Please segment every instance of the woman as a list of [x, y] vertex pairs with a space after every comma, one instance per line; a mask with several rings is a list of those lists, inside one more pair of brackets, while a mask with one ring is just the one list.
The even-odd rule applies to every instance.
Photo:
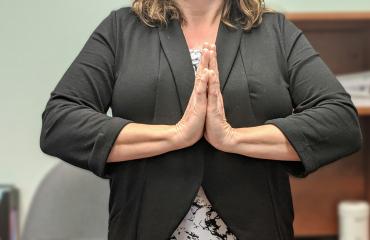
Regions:
[[[262, 0], [170, 0], [166, 1], [146, 0], [135, 0], [132, 6], [112, 11], [97, 27], [53, 91], [42, 115], [40, 146], [44, 152], [110, 180], [109, 221], [108, 239], [142, 240], [173, 239], [233, 239], [286, 240], [293, 239], [293, 221], [294, 215], [288, 174], [303, 178], [325, 165], [359, 150], [362, 144], [362, 136], [356, 109], [347, 93], [299, 29], [281, 13], [266, 9]], [[105, 115], [110, 106], [113, 117]]]

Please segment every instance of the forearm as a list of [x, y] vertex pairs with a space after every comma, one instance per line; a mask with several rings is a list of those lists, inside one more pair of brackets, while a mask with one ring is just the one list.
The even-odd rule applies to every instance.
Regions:
[[296, 152], [282, 132], [275, 126], [271, 124], [266, 124], [261, 126], [238, 128], [233, 128], [232, 141], [224, 150], [228, 152], [231, 152], [257, 158], [260, 158], [274, 160], [284, 160], [299, 161], [299, 158]]
[[108, 157], [107, 162], [115, 162], [131, 160], [158, 155], [170, 151], [185, 147], [185, 143], [180, 140], [176, 131], [175, 125], [157, 125], [134, 123], [130, 123], [124, 127], [119, 134], [114, 144]]

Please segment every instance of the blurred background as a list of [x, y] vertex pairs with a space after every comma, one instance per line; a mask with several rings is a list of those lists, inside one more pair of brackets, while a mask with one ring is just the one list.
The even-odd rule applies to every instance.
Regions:
[[[24, 229], [31, 206], [37, 207], [36, 203], [32, 204], [32, 200], [36, 195], [36, 190], [49, 171], [53, 170], [60, 160], [42, 153], [39, 146], [39, 138], [41, 126], [41, 115], [50, 93], [78, 53], [97, 24], [114, 9], [129, 5], [131, 1], [117, 0], [104, 1], [88, 0], [77, 0], [54, 1], [38, 0], [32, 1], [0, 0], [0, 100], [2, 107], [0, 122], [0, 147], [1, 151], [0, 164], [0, 201], [14, 202], [9, 208], [19, 209], [10, 217], [12, 223], [18, 222], [13, 230], [0, 220], [0, 228], [18, 232], [17, 237]], [[325, 61], [346, 87], [353, 92], [353, 99], [358, 107], [366, 144], [368, 143], [370, 106], [369, 94], [369, 75], [366, 71], [370, 71], [370, 0], [355, 0], [351, 1], [337, 0], [266, 0], [267, 6], [286, 13], [289, 18], [301, 28]], [[359, 210], [360, 214], [366, 215], [367, 207], [366, 203], [370, 198], [369, 175], [370, 171], [368, 146], [364, 145], [363, 150], [331, 165], [305, 179], [291, 179], [295, 210], [295, 228], [297, 237], [309, 237], [335, 239], [339, 233], [338, 203], [343, 200], [365, 201], [348, 206], [354, 211]], [[100, 195], [99, 205], [105, 202], [104, 196]], [[0, 209], [0, 218], [5, 214], [5, 207]], [[55, 197], [64, 195], [60, 192], [55, 196], [53, 192], [49, 193]], [[0, 235], [0, 239], [4, 240], [17, 238], [8, 238]], [[96, 180], [102, 186], [107, 184]], [[366, 238], [345, 238], [361, 240]]]

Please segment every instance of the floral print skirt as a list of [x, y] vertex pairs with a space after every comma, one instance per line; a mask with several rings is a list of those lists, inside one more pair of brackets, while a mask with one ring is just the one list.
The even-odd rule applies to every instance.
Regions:
[[215, 211], [212, 207], [206, 196], [202, 187], [201, 186], [188, 212], [172, 235], [170, 239], [173, 240], [235, 240], [237, 239], [234, 234], [230, 232], [230, 231], [223, 221]]

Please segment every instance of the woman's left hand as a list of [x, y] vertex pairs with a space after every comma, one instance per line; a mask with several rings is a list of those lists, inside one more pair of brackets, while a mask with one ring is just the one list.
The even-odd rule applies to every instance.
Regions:
[[234, 130], [227, 121], [226, 119], [223, 102], [223, 98], [220, 89], [219, 75], [218, 71], [216, 50], [216, 46], [212, 44], [209, 49], [210, 57], [208, 70], [209, 77], [207, 93], [207, 109], [204, 136], [207, 141], [216, 148], [220, 150], [225, 151], [229, 146], [233, 144], [234, 136]]

